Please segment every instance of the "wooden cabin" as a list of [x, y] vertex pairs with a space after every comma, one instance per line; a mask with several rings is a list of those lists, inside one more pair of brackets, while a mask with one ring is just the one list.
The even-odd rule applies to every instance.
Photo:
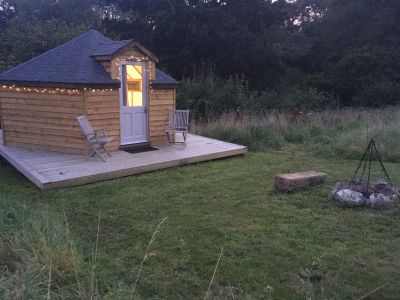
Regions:
[[109, 151], [116, 151], [122, 147], [146, 145], [157, 146], [165, 143], [164, 127], [168, 119], [169, 109], [175, 108], [175, 104], [177, 81], [161, 71], [157, 68], [158, 58], [135, 40], [113, 41], [94, 30], [90, 31], [7, 71], [0, 74], [0, 109], [1, 123], [4, 145], [9, 146], [82, 154], [90, 150], [86, 141], [82, 136], [80, 128], [76, 120], [77, 116], [86, 114], [94, 128], [107, 128], [109, 136], [113, 136], [115, 140], [106, 146]]

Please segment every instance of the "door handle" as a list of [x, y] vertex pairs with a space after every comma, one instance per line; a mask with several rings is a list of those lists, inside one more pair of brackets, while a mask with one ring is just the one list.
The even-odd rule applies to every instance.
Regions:
[[147, 107], [144, 107], [144, 112], [147, 113], [148, 109]]

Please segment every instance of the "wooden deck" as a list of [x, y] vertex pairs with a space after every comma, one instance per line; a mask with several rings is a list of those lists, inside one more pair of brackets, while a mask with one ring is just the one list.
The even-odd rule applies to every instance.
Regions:
[[159, 147], [159, 150], [132, 154], [124, 151], [113, 152], [112, 157], [108, 158], [107, 162], [102, 162], [97, 156], [86, 160], [84, 156], [79, 155], [48, 151], [34, 150], [3, 146], [1, 130], [0, 133], [0, 155], [23, 174], [39, 188], [43, 190], [62, 187], [75, 186], [122, 177], [157, 170], [231, 156], [243, 154], [247, 153], [247, 147], [220, 141], [191, 134], [188, 136], [186, 149], [183, 145], [177, 144]]

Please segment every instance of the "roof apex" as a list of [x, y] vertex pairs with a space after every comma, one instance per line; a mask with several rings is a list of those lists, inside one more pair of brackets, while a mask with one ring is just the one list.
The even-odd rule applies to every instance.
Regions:
[[[115, 86], [120, 81], [112, 79], [103, 67], [93, 56], [97, 53], [105, 46], [104, 53], [113, 53], [110, 55], [115, 55], [119, 50], [129, 45], [134, 45], [146, 55], [158, 62], [157, 57], [136, 41], [132, 40], [114, 41], [106, 37], [101, 33], [96, 30], [92, 29], [50, 50], [35, 57], [0, 74], [0, 83], [13, 84], [19, 84], [42, 85], [46, 84], [57, 85], [65, 85], [69, 84], [74, 85], [99, 86]], [[155, 84], [160, 82], [174, 84], [174, 79], [165, 76], [161, 73], [157, 73]]]
[[155, 55], [149, 50], [143, 46], [138, 42], [132, 39], [127, 39], [129, 40], [113, 41], [109, 42], [111, 43], [106, 43], [103, 45], [99, 45], [99, 47], [89, 56], [96, 57], [100, 57], [104, 56], [108, 57], [108, 56], [112, 57], [116, 56], [118, 52], [129, 46], [132, 46], [137, 48], [147, 56], [154, 60], [157, 64], [159, 61], [156, 55]]

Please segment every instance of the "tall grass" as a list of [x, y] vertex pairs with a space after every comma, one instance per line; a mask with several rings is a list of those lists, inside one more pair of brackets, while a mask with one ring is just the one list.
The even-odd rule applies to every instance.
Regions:
[[48, 215], [34, 211], [23, 205], [18, 205], [2, 199], [0, 205], [0, 265], [2, 269], [0, 275], [0, 299], [50, 299], [55, 296], [60, 297], [72, 296], [79, 297], [79, 290], [77, 286], [77, 277], [83, 270], [82, 258], [76, 246], [70, 239], [69, 234], [64, 225]]
[[[142, 262], [137, 272], [133, 286], [124, 281], [109, 277], [103, 278], [100, 273], [104, 267], [98, 262], [99, 240], [101, 213], [98, 218], [96, 240], [91, 253], [84, 250], [84, 245], [79, 245], [74, 239], [70, 232], [67, 218], [64, 214], [64, 223], [44, 211], [38, 211], [21, 204], [14, 203], [5, 199], [0, 199], [0, 299], [99, 299], [106, 297], [113, 299], [133, 299], [138, 285], [144, 263], [150, 256], [150, 248], [155, 241], [161, 226], [167, 218], [162, 220], [152, 235]], [[105, 289], [100, 286], [99, 282], [106, 285]]]
[[388, 107], [383, 109], [343, 109], [301, 113], [284, 113], [273, 111], [261, 114], [246, 114], [226, 113], [211, 119], [193, 122], [192, 131], [206, 136], [246, 145], [253, 151], [263, 151], [269, 149], [281, 149], [291, 145], [297, 145], [317, 155], [329, 157], [336, 156], [353, 159], [360, 158], [370, 138], [374, 138], [385, 161], [400, 162], [400, 107]]

